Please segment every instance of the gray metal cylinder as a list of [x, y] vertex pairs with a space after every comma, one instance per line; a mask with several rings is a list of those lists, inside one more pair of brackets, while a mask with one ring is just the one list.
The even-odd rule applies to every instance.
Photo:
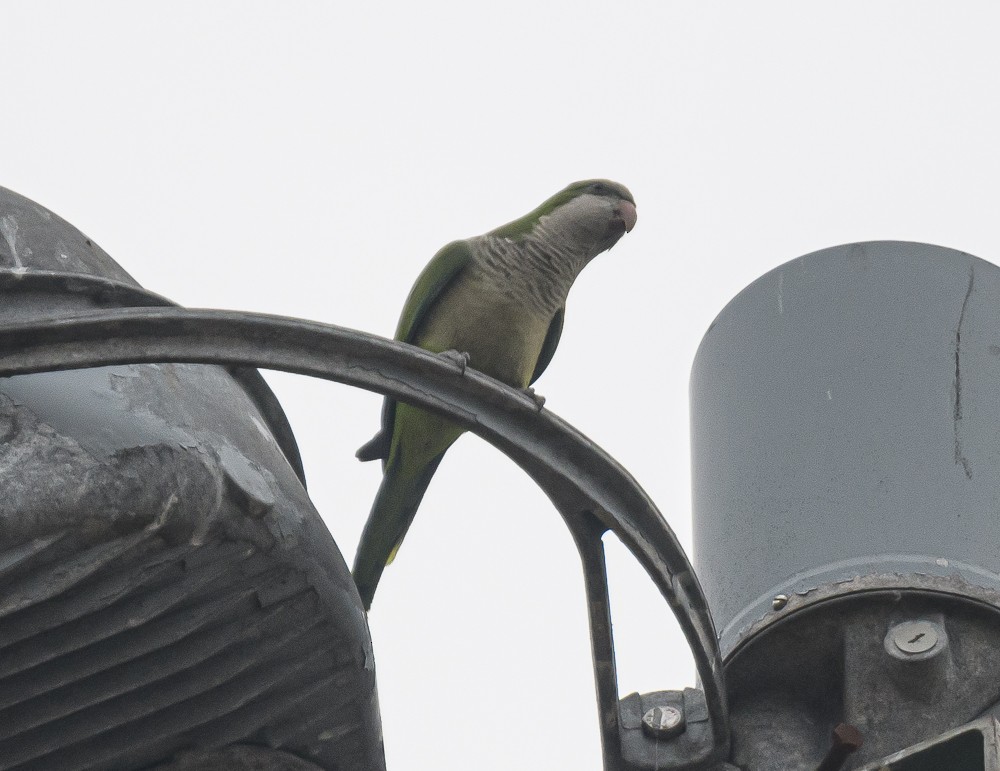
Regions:
[[691, 382], [695, 565], [711, 604], [726, 656], [767, 624], [806, 605], [848, 592], [881, 588], [932, 588], [996, 603], [1000, 571], [1000, 268], [968, 254], [930, 245], [900, 242], [873, 242], [841, 246], [806, 255], [767, 273], [736, 296], [710, 327], [695, 358]]

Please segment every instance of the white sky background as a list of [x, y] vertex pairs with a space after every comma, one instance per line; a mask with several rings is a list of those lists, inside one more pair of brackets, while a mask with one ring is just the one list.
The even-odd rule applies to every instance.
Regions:
[[[482, 232], [521, 215], [572, 180], [602, 175], [628, 184], [638, 200], [638, 227], [586, 269], [571, 294], [561, 347], [538, 387], [550, 409], [571, 422], [627, 467], [655, 500], [685, 545], [690, 543], [688, 374], [700, 336], [728, 300], [761, 273], [804, 253], [843, 242], [887, 238], [933, 242], [999, 262], [1000, 6], [986, 2], [755, 2], [364, 3], [272, 2], [0, 2], [0, 184], [40, 202], [82, 229], [147, 287], [188, 306], [242, 309], [305, 317], [391, 336], [410, 283], [434, 252], [449, 240]], [[432, 484], [397, 561], [385, 572], [371, 615], [388, 765], [392, 769], [599, 768], [599, 741], [580, 568], [569, 535], [549, 503], [520, 470], [479, 439], [468, 435], [452, 448]], [[314, 501], [350, 563], [380, 477], [379, 464], [359, 465], [352, 454], [378, 428], [379, 396], [287, 375], [269, 375], [298, 435]], [[621, 693], [683, 687], [693, 681], [690, 658], [662, 600], [619, 548], [610, 553]]]

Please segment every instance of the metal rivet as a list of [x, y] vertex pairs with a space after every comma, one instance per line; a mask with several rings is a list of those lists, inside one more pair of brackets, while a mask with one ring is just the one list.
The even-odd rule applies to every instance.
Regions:
[[661, 705], [649, 709], [642, 717], [643, 729], [650, 735], [658, 739], [670, 738], [682, 732], [685, 727], [684, 714], [678, 707], [667, 705]]
[[776, 611], [782, 610], [787, 604], [789, 600], [788, 595], [784, 594], [778, 594], [773, 598], [772, 603], [772, 609]]

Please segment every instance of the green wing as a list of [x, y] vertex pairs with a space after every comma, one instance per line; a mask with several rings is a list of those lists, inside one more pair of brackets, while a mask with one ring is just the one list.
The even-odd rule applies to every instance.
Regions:
[[[471, 262], [472, 253], [467, 241], [454, 241], [441, 249], [431, 260], [418, 277], [406, 301], [396, 330], [395, 339], [404, 342], [413, 343], [418, 336], [423, 322], [444, 291], [453, 283], [467, 265]], [[387, 458], [391, 441], [396, 401], [387, 397], [383, 405], [381, 430], [376, 436], [357, 451], [356, 456], [363, 461]]]
[[443, 292], [451, 285], [465, 267], [470, 263], [472, 256], [471, 249], [466, 241], [454, 241], [441, 249], [431, 260], [418, 277], [405, 303], [397, 328], [395, 339], [404, 342], [413, 342], [419, 332], [422, 323]]
[[554, 354], [559, 342], [563, 328], [565, 313], [565, 305], [557, 311], [550, 324], [537, 362], [533, 373], [529, 381], [529, 385], [537, 380], [545, 370], [550, 362]]

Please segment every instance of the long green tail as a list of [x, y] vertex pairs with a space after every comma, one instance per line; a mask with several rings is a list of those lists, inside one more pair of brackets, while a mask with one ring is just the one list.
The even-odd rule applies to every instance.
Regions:
[[370, 609], [374, 593], [384, 569], [393, 559], [414, 517], [418, 507], [443, 456], [442, 451], [438, 456], [421, 468], [407, 469], [401, 461], [402, 453], [394, 453], [385, 467], [383, 479], [361, 537], [355, 559], [353, 575], [365, 609]]

